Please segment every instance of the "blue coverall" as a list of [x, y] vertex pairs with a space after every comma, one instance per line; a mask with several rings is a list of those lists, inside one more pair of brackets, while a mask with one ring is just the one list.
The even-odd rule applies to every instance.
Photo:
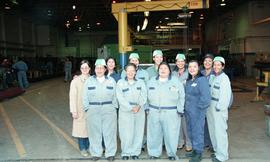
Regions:
[[[125, 79], [121, 79], [117, 84], [116, 92], [118, 101], [120, 106], [119, 109], [119, 134], [121, 142], [121, 150], [122, 148], [121, 156], [139, 156], [141, 152], [141, 148], [143, 140], [145, 120], [144, 104], [146, 103], [147, 97], [147, 93], [146, 86], [143, 80], [134, 80], [133, 84], [131, 84]], [[134, 106], [139, 106], [142, 108], [136, 113], [131, 111]]]
[[209, 107], [207, 111], [207, 119], [209, 131], [210, 136], [214, 151], [215, 151], [215, 155], [218, 160], [223, 161], [228, 160], [229, 156], [228, 155], [228, 137], [227, 132], [228, 124], [227, 126], [228, 114], [228, 109], [230, 102], [232, 94], [231, 85], [230, 81], [227, 75], [223, 72], [219, 73], [221, 74], [210, 75], [209, 83], [210, 83], [211, 98], [211, 102]]
[[87, 121], [88, 132], [90, 144], [90, 151], [91, 155], [97, 157], [101, 157], [103, 152], [102, 143], [102, 136], [105, 144], [106, 151], [105, 149], [105, 157], [115, 156], [117, 148], [116, 134], [117, 130], [117, 121], [116, 108], [118, 108], [118, 105], [116, 97], [116, 83], [113, 78], [105, 76], [105, 80], [101, 83], [97, 80], [96, 76], [92, 76], [87, 79], [84, 85], [83, 102], [84, 109], [87, 113], [86, 117]]
[[204, 149], [204, 128], [205, 122], [206, 112], [211, 100], [211, 98], [208, 80], [203, 76], [199, 76], [201, 77], [197, 77], [192, 80], [192, 79], [187, 80], [185, 87], [185, 113], [186, 117], [188, 134], [189, 134], [192, 144], [192, 150], [199, 154], [202, 154]]
[[147, 133], [147, 147], [149, 155], [152, 156], [158, 157], [162, 154], [162, 149], [163, 137], [164, 139], [165, 145], [168, 156], [177, 158], [176, 153], [177, 149], [180, 126], [181, 122], [179, 113], [183, 113], [185, 100], [185, 96], [184, 87], [182, 83], [174, 76], [170, 76], [167, 81], [163, 82], [159, 81], [159, 76], [155, 77], [152, 77], [147, 84], [148, 96], [148, 106], [149, 110], [148, 114]]
[[[205, 124], [204, 133], [204, 145], [207, 146], [209, 146], [212, 150], [212, 145], [209, 133], [208, 125], [207, 121], [207, 117], [205, 120], [206, 120]], [[206, 73], [204, 69], [202, 71], [201, 69], [201, 74], [205, 76], [209, 82], [210, 75], [213, 74], [214, 74], [213, 68], [210, 73], [211, 74], [206, 75]]]
[[19, 61], [12, 66], [12, 68], [17, 70], [17, 75], [20, 88], [24, 89], [23, 90], [27, 88], [29, 85], [29, 81], [28, 83], [26, 72], [28, 71], [28, 67], [26, 63], [25, 62], [21, 60], [22, 61]]
[[117, 81], [121, 79], [120, 74], [114, 71], [114, 72], [109, 75], [111, 77], [117, 82], [119, 82]]
[[70, 81], [71, 79], [71, 77], [72, 73], [71, 75], [72, 71], [72, 62], [70, 61], [66, 61], [64, 64], [65, 78], [64, 80], [66, 81]]

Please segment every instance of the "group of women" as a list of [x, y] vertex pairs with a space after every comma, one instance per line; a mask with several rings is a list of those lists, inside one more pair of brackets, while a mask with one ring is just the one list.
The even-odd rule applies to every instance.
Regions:
[[[177, 54], [176, 59], [177, 69], [172, 72], [169, 65], [165, 62], [162, 62], [162, 51], [156, 49], [153, 53], [154, 66], [144, 70], [139, 67], [139, 55], [135, 53], [130, 54], [129, 61], [121, 75], [114, 71], [115, 65], [115, 61], [112, 57], [106, 60], [102, 59], [97, 59], [95, 63], [95, 75], [89, 77], [89, 72], [90, 68], [89, 63], [85, 60], [81, 62], [81, 74], [72, 80], [70, 88], [70, 109], [73, 119], [73, 130], [72, 135], [78, 138], [79, 147], [83, 156], [88, 156], [88, 149], [92, 157], [92, 160], [99, 160], [102, 156], [105, 148], [105, 157], [110, 161], [114, 161], [117, 148], [117, 123], [119, 130], [119, 135], [121, 143], [121, 159], [126, 160], [130, 159], [137, 160], [141, 153], [141, 148], [143, 144], [146, 116], [147, 118], [146, 128], [147, 140], [147, 148], [150, 159], [157, 159], [161, 156], [163, 143], [165, 144], [167, 155], [169, 160], [178, 160], [176, 153], [181, 137], [180, 132], [189, 138], [192, 151], [186, 156], [190, 157], [190, 162], [200, 162], [204, 147], [204, 133], [206, 118], [208, 125], [210, 137], [215, 152], [212, 156], [212, 161], [216, 162], [228, 160], [228, 145], [227, 130], [228, 108], [231, 97], [231, 91], [230, 82], [227, 76], [223, 71], [225, 64], [224, 58], [220, 57], [213, 58], [211, 55], [206, 55], [204, 62], [210, 58], [214, 65], [205, 66], [205, 70], [201, 73], [199, 63], [193, 60], [188, 63], [188, 70], [181, 69], [185, 67], [185, 54]], [[119, 110], [117, 118], [117, 109]], [[185, 125], [182, 132], [182, 128], [185, 123]]]

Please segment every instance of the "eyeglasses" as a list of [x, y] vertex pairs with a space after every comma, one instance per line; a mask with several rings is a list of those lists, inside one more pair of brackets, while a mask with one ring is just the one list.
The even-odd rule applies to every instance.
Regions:
[[91, 69], [88, 67], [82, 67], [79, 69]]

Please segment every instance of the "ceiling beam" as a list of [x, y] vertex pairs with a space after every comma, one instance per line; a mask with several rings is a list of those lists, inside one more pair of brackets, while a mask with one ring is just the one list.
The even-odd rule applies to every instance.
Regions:
[[257, 21], [253, 23], [253, 25], [257, 25], [265, 23], [269, 23], [270, 21], [270, 17], [268, 17]]

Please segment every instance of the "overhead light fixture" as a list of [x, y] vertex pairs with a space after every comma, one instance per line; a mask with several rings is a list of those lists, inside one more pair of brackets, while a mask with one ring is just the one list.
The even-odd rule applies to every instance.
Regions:
[[187, 28], [187, 26], [174, 26], [162, 25], [164, 26], [159, 26], [160, 29], [178, 29]]
[[205, 19], [203, 18], [205, 17], [200, 17], [201, 20]]
[[52, 11], [50, 10], [48, 10], [47, 13], [48, 16], [52, 16]]
[[141, 31], [140, 30], [140, 25], [137, 25], [137, 32]]
[[7, 4], [9, 3], [5, 3], [5, 5], [4, 9], [9, 10], [12, 8]]
[[11, 0], [12, 3], [18, 5], [18, 4], [17, 0]]
[[78, 17], [77, 14], [74, 18], [74, 21], [78, 21]]
[[159, 22], [160, 23], [162, 23], [161, 19]]
[[171, 22], [166, 24], [169, 26], [181, 26], [186, 24], [183, 22]]
[[166, 17], [163, 19], [168, 20], [169, 20], [169, 17]]
[[90, 29], [90, 24], [87, 24], [87, 28]]
[[220, 6], [225, 6], [226, 5], [225, 0], [222, 0]]
[[144, 14], [145, 17], [148, 17], [150, 13], [149, 11], [145, 11]]
[[195, 11], [190, 11], [189, 14], [193, 14], [194, 12]]
[[97, 22], [96, 25], [98, 25], [98, 26], [102, 24], [99, 22]]
[[69, 29], [70, 23], [68, 20], [65, 25], [66, 25], [67, 29], [68, 27]]
[[148, 19], [146, 18], [145, 17], [142, 28], [141, 29], [142, 31], [145, 30], [148, 24]]
[[113, 0], [112, 3], [117, 3], [115, 2], [117, 1]]
[[72, 8], [74, 11], [76, 9], [76, 5], [73, 5]]
[[82, 31], [82, 27], [79, 27], [79, 31]]
[[157, 29], [160, 27], [158, 26], [154, 27]]

